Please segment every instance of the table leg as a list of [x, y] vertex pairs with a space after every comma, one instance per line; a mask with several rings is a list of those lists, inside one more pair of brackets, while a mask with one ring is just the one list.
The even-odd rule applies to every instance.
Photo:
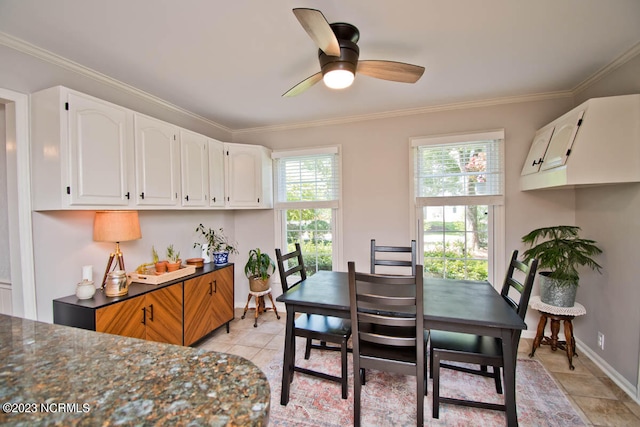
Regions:
[[551, 338], [550, 343], [552, 351], [556, 351], [558, 347], [558, 335], [560, 327], [560, 322], [557, 318], [552, 318], [551, 323]]
[[513, 349], [513, 334], [511, 330], [507, 329], [503, 329], [501, 333], [502, 335], [502, 341], [504, 381], [504, 394], [506, 410], [507, 426], [512, 427], [517, 427], [518, 425], [517, 417], [516, 398], [515, 368], [516, 360], [516, 356]]
[[572, 324], [571, 320], [565, 319], [564, 322], [564, 329], [566, 344], [567, 358], [568, 356], [570, 371], [575, 369], [572, 363], [572, 359], [575, 351], [575, 340], [573, 336]]
[[536, 336], [534, 340], [531, 353], [530, 352], [529, 357], [533, 357], [537, 348], [539, 347], [544, 337], [544, 331], [546, 326], [547, 320], [546, 315], [542, 314], [541, 315], [537, 329]]
[[281, 405], [287, 405], [289, 398], [290, 385], [292, 377], [293, 355], [292, 353], [295, 348], [295, 338], [293, 333], [295, 313], [292, 308], [287, 305], [285, 340], [284, 345], [284, 352], [282, 372], [281, 401]]

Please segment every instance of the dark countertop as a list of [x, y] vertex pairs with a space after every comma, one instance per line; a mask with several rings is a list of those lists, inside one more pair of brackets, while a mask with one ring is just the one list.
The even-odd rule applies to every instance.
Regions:
[[0, 314], [0, 402], [4, 404], [0, 417], [0, 425], [32, 426], [37, 425], [91, 426], [100, 425], [200, 425], [223, 426], [261, 426], [267, 424], [270, 407], [270, 390], [268, 381], [260, 369], [248, 360], [238, 356], [187, 347], [170, 345], [33, 321]]

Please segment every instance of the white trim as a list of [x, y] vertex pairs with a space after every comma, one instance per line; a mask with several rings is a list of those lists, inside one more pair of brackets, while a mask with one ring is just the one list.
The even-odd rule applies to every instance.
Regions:
[[272, 151], [271, 158], [276, 159], [286, 157], [291, 157], [308, 156], [324, 154], [339, 154], [340, 146], [327, 146], [325, 147], [320, 147], [300, 149], [288, 150], [276, 150]]
[[13, 313], [31, 320], [37, 320], [37, 314], [33, 246], [31, 207], [30, 149], [29, 138], [29, 97], [25, 94], [0, 88], [0, 102], [7, 101], [7, 106], [12, 105], [15, 112], [16, 166], [16, 184], [19, 191], [19, 196], [17, 200], [17, 214], [19, 242], [20, 270], [21, 283], [14, 282], [12, 276], [12, 285], [14, 291], [21, 289], [21, 295], [15, 295], [19, 292], [11, 292], [14, 301], [22, 299], [22, 307], [13, 306]]
[[411, 147], [416, 147], [426, 145], [446, 144], [479, 141], [505, 139], [505, 134], [504, 129], [495, 129], [497, 130], [492, 130], [476, 132], [466, 132], [431, 136], [415, 137], [411, 137], [410, 140]]
[[504, 195], [474, 195], [472, 196], [461, 196], [439, 197], [419, 197], [415, 198], [415, 205], [418, 207], [442, 205], [454, 206], [459, 205], [504, 205]]
[[275, 209], [317, 209], [315, 208], [324, 209], [328, 208], [331, 209], [336, 209], [340, 207], [340, 200], [329, 200], [327, 201], [313, 201], [291, 202], [277, 202], [273, 205]]

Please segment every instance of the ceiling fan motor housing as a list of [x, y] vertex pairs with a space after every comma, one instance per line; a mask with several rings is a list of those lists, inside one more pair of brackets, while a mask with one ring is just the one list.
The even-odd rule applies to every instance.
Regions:
[[322, 50], [319, 50], [319, 59], [321, 70], [323, 75], [334, 70], [348, 70], [355, 75], [359, 56], [359, 47], [352, 41], [343, 39], [339, 39], [340, 49], [340, 57], [326, 55]]

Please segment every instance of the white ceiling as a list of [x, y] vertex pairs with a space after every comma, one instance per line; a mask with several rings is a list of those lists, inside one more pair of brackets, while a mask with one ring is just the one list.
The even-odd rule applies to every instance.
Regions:
[[[640, 0], [393, 0], [308, 1], [295, 0], [0, 0], [0, 31], [144, 91], [232, 130], [302, 123], [502, 98], [570, 91], [640, 43]], [[360, 28], [360, 59], [385, 59], [426, 66], [425, 75], [414, 85], [357, 76], [353, 86], [343, 91], [332, 91], [320, 83], [295, 98], [281, 98], [283, 92], [319, 70], [316, 47], [290, 10], [296, 7], [320, 8], [329, 22], [348, 22]]]

